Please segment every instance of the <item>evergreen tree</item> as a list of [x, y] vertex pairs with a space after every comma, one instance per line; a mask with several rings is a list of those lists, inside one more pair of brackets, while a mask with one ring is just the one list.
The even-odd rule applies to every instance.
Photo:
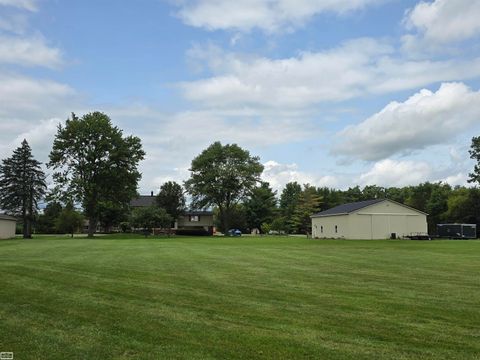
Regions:
[[300, 196], [298, 204], [295, 209], [294, 213], [292, 217], [292, 224], [295, 230], [300, 233], [311, 234], [311, 215], [317, 213], [320, 209], [321, 204], [322, 200], [320, 196], [319, 196], [315, 187], [308, 184], [306, 184]]
[[40, 162], [34, 159], [29, 145], [27, 141], [23, 140], [21, 146], [14, 151], [12, 157], [3, 160], [0, 166], [0, 208], [14, 215], [21, 216], [23, 223], [23, 238], [31, 238], [32, 226], [33, 221], [38, 208], [38, 201], [46, 194], [46, 188], [45, 175], [40, 166]]
[[245, 203], [246, 214], [248, 225], [251, 229], [256, 228], [263, 231], [263, 224], [269, 224], [272, 222], [276, 209], [276, 193], [272, 190], [267, 182], [263, 182], [260, 187], [255, 188], [249, 198]]
[[282, 192], [280, 199], [280, 211], [285, 220], [286, 229], [287, 233], [294, 232], [294, 228], [292, 226], [292, 221], [293, 215], [298, 204], [302, 189], [301, 185], [296, 182], [288, 182]]
[[468, 182], [472, 183], [476, 183], [480, 186], [480, 137], [473, 137], [472, 140], [471, 149], [469, 150], [470, 158], [476, 161], [473, 172], [469, 174], [469, 178]]

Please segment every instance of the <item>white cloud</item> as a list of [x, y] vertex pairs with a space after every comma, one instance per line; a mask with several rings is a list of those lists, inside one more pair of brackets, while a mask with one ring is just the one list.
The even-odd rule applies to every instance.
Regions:
[[[477, 0], [435, 0], [430, 2], [422, 1], [407, 13], [404, 21], [408, 29], [417, 31], [420, 38], [424, 44], [434, 43], [439, 44], [463, 40], [476, 36], [480, 34], [480, 2]], [[410, 48], [416, 40], [419, 40], [414, 36], [409, 36], [404, 39]]]
[[429, 179], [432, 175], [432, 170], [429, 164], [424, 162], [406, 161], [399, 161], [388, 159], [375, 163], [371, 169], [365, 173], [361, 174], [356, 182], [362, 186], [371, 185], [375, 185], [387, 187], [401, 187], [411, 185], [416, 185]]
[[0, 0], [0, 6], [9, 6], [30, 11], [37, 11], [37, 1], [35, 0]]
[[296, 181], [300, 184], [308, 184], [320, 187], [328, 187], [337, 188], [339, 187], [339, 183], [336, 177], [331, 175], [321, 176], [317, 176], [313, 174], [299, 170], [297, 164], [284, 164], [271, 160], [264, 163], [264, 171], [262, 175], [263, 180], [269, 182], [270, 186], [275, 190], [280, 191], [284, 188], [287, 183]]
[[186, 82], [179, 84], [186, 98], [205, 106], [221, 108], [248, 106], [279, 108], [303, 108], [327, 102], [340, 101], [372, 94], [380, 94], [419, 87], [441, 81], [456, 81], [480, 76], [480, 59], [468, 60], [447, 60], [437, 61], [431, 60], [413, 61], [400, 58], [393, 48], [386, 43], [371, 39], [358, 39], [347, 42], [336, 48], [319, 52], [304, 52], [294, 57], [282, 59], [273, 59], [243, 56], [224, 52], [218, 48], [210, 46], [205, 49], [194, 48], [189, 53], [192, 58], [198, 59], [208, 66], [213, 75], [196, 81]]
[[[468, 178], [466, 171], [454, 172], [456, 165], [452, 163], [441, 167], [443, 168], [435, 167], [424, 161], [400, 160], [386, 159], [376, 163], [367, 171], [359, 175], [354, 181], [361, 186], [372, 185], [376, 185], [386, 187], [402, 187], [412, 185], [417, 185], [426, 181], [447, 183], [452, 186], [460, 185], [461, 186], [468, 186], [467, 180]], [[446, 176], [444, 174], [453, 174]]]
[[0, 30], [2, 30], [16, 34], [23, 34], [27, 28], [28, 22], [26, 17], [22, 14], [12, 14], [8, 16], [0, 16]]
[[45, 40], [41, 37], [28, 38], [13, 36], [0, 36], [0, 63], [30, 66], [42, 66], [51, 68], [55, 68], [59, 66], [63, 63], [61, 51], [59, 49], [50, 47], [45, 44]]
[[72, 109], [72, 105], [78, 96], [72, 88], [64, 84], [49, 80], [45, 80], [35, 79], [20, 75], [0, 73], [0, 121], [17, 121], [22, 119], [43, 118], [48, 118], [59, 115], [59, 111], [63, 114], [66, 109]]
[[329, 13], [344, 14], [351, 11], [362, 9], [369, 5], [381, 2], [383, 0], [239, 0], [235, 1], [227, 0], [188, 0], [179, 2], [180, 8], [178, 15], [186, 24], [211, 30], [226, 30], [249, 31], [258, 28], [270, 33], [282, 30], [290, 30], [302, 26], [316, 15], [323, 13]]
[[334, 149], [333, 153], [365, 160], [377, 160], [386, 158], [394, 154], [403, 154], [432, 145], [447, 142], [473, 125], [478, 123], [480, 116], [480, 92], [472, 90], [462, 83], [443, 83], [437, 92], [424, 89], [412, 96], [403, 103], [392, 102], [379, 112], [357, 125], [350, 125], [338, 134], [339, 142]]

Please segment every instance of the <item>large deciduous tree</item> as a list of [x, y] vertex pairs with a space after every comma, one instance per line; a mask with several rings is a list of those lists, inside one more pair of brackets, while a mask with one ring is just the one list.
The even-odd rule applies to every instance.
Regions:
[[263, 165], [259, 162], [259, 158], [251, 156], [249, 152], [234, 144], [223, 145], [219, 142], [215, 142], [206, 149], [192, 161], [190, 170], [191, 174], [190, 179], [185, 182], [185, 186], [188, 192], [192, 195], [193, 205], [201, 208], [214, 205], [218, 207], [221, 225], [223, 230], [228, 232], [230, 221], [230, 213], [232, 208], [240, 201], [246, 198], [257, 185], [260, 181], [260, 176], [263, 171]]
[[21, 216], [23, 223], [23, 238], [31, 238], [32, 224], [36, 212], [38, 208], [38, 201], [45, 195], [46, 189], [45, 175], [40, 166], [40, 162], [34, 159], [29, 145], [27, 141], [23, 140], [21, 146], [14, 151], [11, 157], [3, 160], [0, 166], [0, 208], [14, 215]]
[[167, 213], [172, 217], [173, 221], [177, 220], [179, 216], [183, 214], [185, 210], [186, 205], [186, 201], [183, 189], [181, 185], [173, 181], [170, 181], [165, 183], [161, 186], [159, 194], [157, 195], [156, 202], [158, 206], [166, 210]]
[[56, 170], [53, 176], [57, 186], [57, 191], [63, 194], [68, 194], [69, 199], [81, 203], [89, 223], [88, 236], [93, 237], [99, 218], [101, 209], [100, 204], [107, 202], [114, 207], [122, 207], [130, 201], [136, 194], [137, 184], [141, 176], [137, 168], [139, 163], [145, 156], [139, 137], [123, 136], [122, 130], [113, 125], [109, 117], [101, 112], [92, 112], [79, 118], [74, 114], [66, 122], [65, 126], [59, 125], [50, 156], [49, 166]]
[[471, 149], [469, 150], [470, 158], [476, 161], [473, 172], [469, 174], [469, 178], [468, 182], [473, 183], [477, 183], [477, 185], [480, 185], [480, 136], [478, 137], [473, 137], [472, 140]]

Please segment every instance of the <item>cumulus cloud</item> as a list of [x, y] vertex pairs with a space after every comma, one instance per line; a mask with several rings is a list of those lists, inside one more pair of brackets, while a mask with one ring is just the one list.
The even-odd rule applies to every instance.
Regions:
[[43, 38], [39, 36], [29, 38], [13, 36], [0, 36], [0, 63], [30, 66], [42, 66], [52, 68], [58, 67], [63, 63], [61, 51], [57, 48], [53, 48], [48, 46]]
[[257, 28], [270, 33], [282, 30], [290, 30], [302, 26], [316, 15], [323, 13], [343, 14], [355, 10], [362, 9], [371, 4], [378, 3], [382, 0], [239, 0], [235, 1], [227, 0], [188, 0], [179, 2], [180, 6], [178, 15], [187, 25], [204, 28], [208, 30], [225, 30], [248, 31]]
[[[408, 29], [417, 31], [417, 35], [427, 43], [445, 44], [445, 43], [464, 40], [476, 36], [480, 34], [480, 2], [473, 0], [436, 0], [429, 2], [421, 1], [412, 9], [408, 11], [404, 20]], [[414, 41], [418, 40], [415, 36], [410, 35], [405, 38], [407, 45], [412, 46]]]
[[467, 181], [468, 177], [466, 171], [456, 172], [451, 171], [456, 167], [455, 164], [449, 164], [442, 168], [434, 167], [430, 164], [424, 161], [400, 160], [386, 159], [376, 163], [368, 170], [357, 177], [354, 181], [361, 186], [373, 185], [377, 185], [385, 187], [402, 187], [412, 185], [417, 185], [426, 181], [435, 182], [442, 182], [454, 186], [459, 185], [464, 186], [468, 185]]
[[429, 164], [425, 162], [405, 161], [400, 161], [387, 159], [376, 163], [373, 166], [370, 170], [360, 175], [357, 182], [363, 186], [370, 185], [375, 185], [387, 187], [400, 187], [419, 184], [432, 176], [432, 170]]
[[350, 125], [338, 134], [339, 141], [333, 151], [334, 154], [366, 160], [380, 160], [396, 154], [405, 154], [431, 145], [444, 143], [478, 122], [480, 115], [480, 92], [472, 90], [462, 83], [443, 83], [436, 93], [424, 88], [404, 102], [392, 102], [379, 112], [357, 125]]
[[281, 191], [287, 183], [296, 181], [301, 184], [309, 184], [320, 187], [326, 187], [339, 188], [339, 182], [337, 178], [331, 175], [319, 176], [299, 170], [298, 165], [294, 163], [292, 164], [284, 164], [271, 160], [264, 163], [264, 170], [262, 177], [265, 181], [269, 182], [271, 187], [275, 190]]
[[48, 118], [57, 115], [59, 111], [62, 111], [72, 105], [78, 95], [75, 90], [65, 84], [49, 80], [36, 79], [21, 75], [13, 74], [4, 74], [0, 73], [0, 117], [1, 121], [15, 121], [27, 118]]
[[0, 6], [9, 6], [30, 11], [37, 11], [37, 0], [0, 0]]
[[193, 48], [189, 54], [207, 66], [212, 75], [199, 80], [179, 84], [186, 98], [205, 106], [213, 106], [217, 108], [248, 106], [279, 108], [303, 108], [327, 102], [341, 101], [371, 94], [380, 94], [420, 87], [439, 81], [454, 81], [480, 76], [480, 59], [468, 60], [427, 60], [415, 61], [402, 59], [389, 44], [372, 39], [356, 39], [329, 50], [318, 52], [304, 52], [294, 57], [282, 59], [272, 59], [260, 57], [249, 57], [225, 52], [218, 48], [210, 46], [205, 49]]

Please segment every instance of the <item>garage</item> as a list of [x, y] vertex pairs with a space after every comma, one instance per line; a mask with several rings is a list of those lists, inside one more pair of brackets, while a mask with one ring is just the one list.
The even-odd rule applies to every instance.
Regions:
[[377, 239], [400, 238], [410, 236], [413, 234], [426, 234], [428, 230], [427, 223], [427, 214], [423, 212], [388, 199], [376, 199], [372, 200], [344, 204], [324, 211], [311, 216], [312, 222], [312, 236], [315, 238], [334, 238], [357, 239]]
[[12, 238], [15, 236], [16, 224], [16, 218], [6, 215], [0, 214], [0, 239], [7, 239]]

